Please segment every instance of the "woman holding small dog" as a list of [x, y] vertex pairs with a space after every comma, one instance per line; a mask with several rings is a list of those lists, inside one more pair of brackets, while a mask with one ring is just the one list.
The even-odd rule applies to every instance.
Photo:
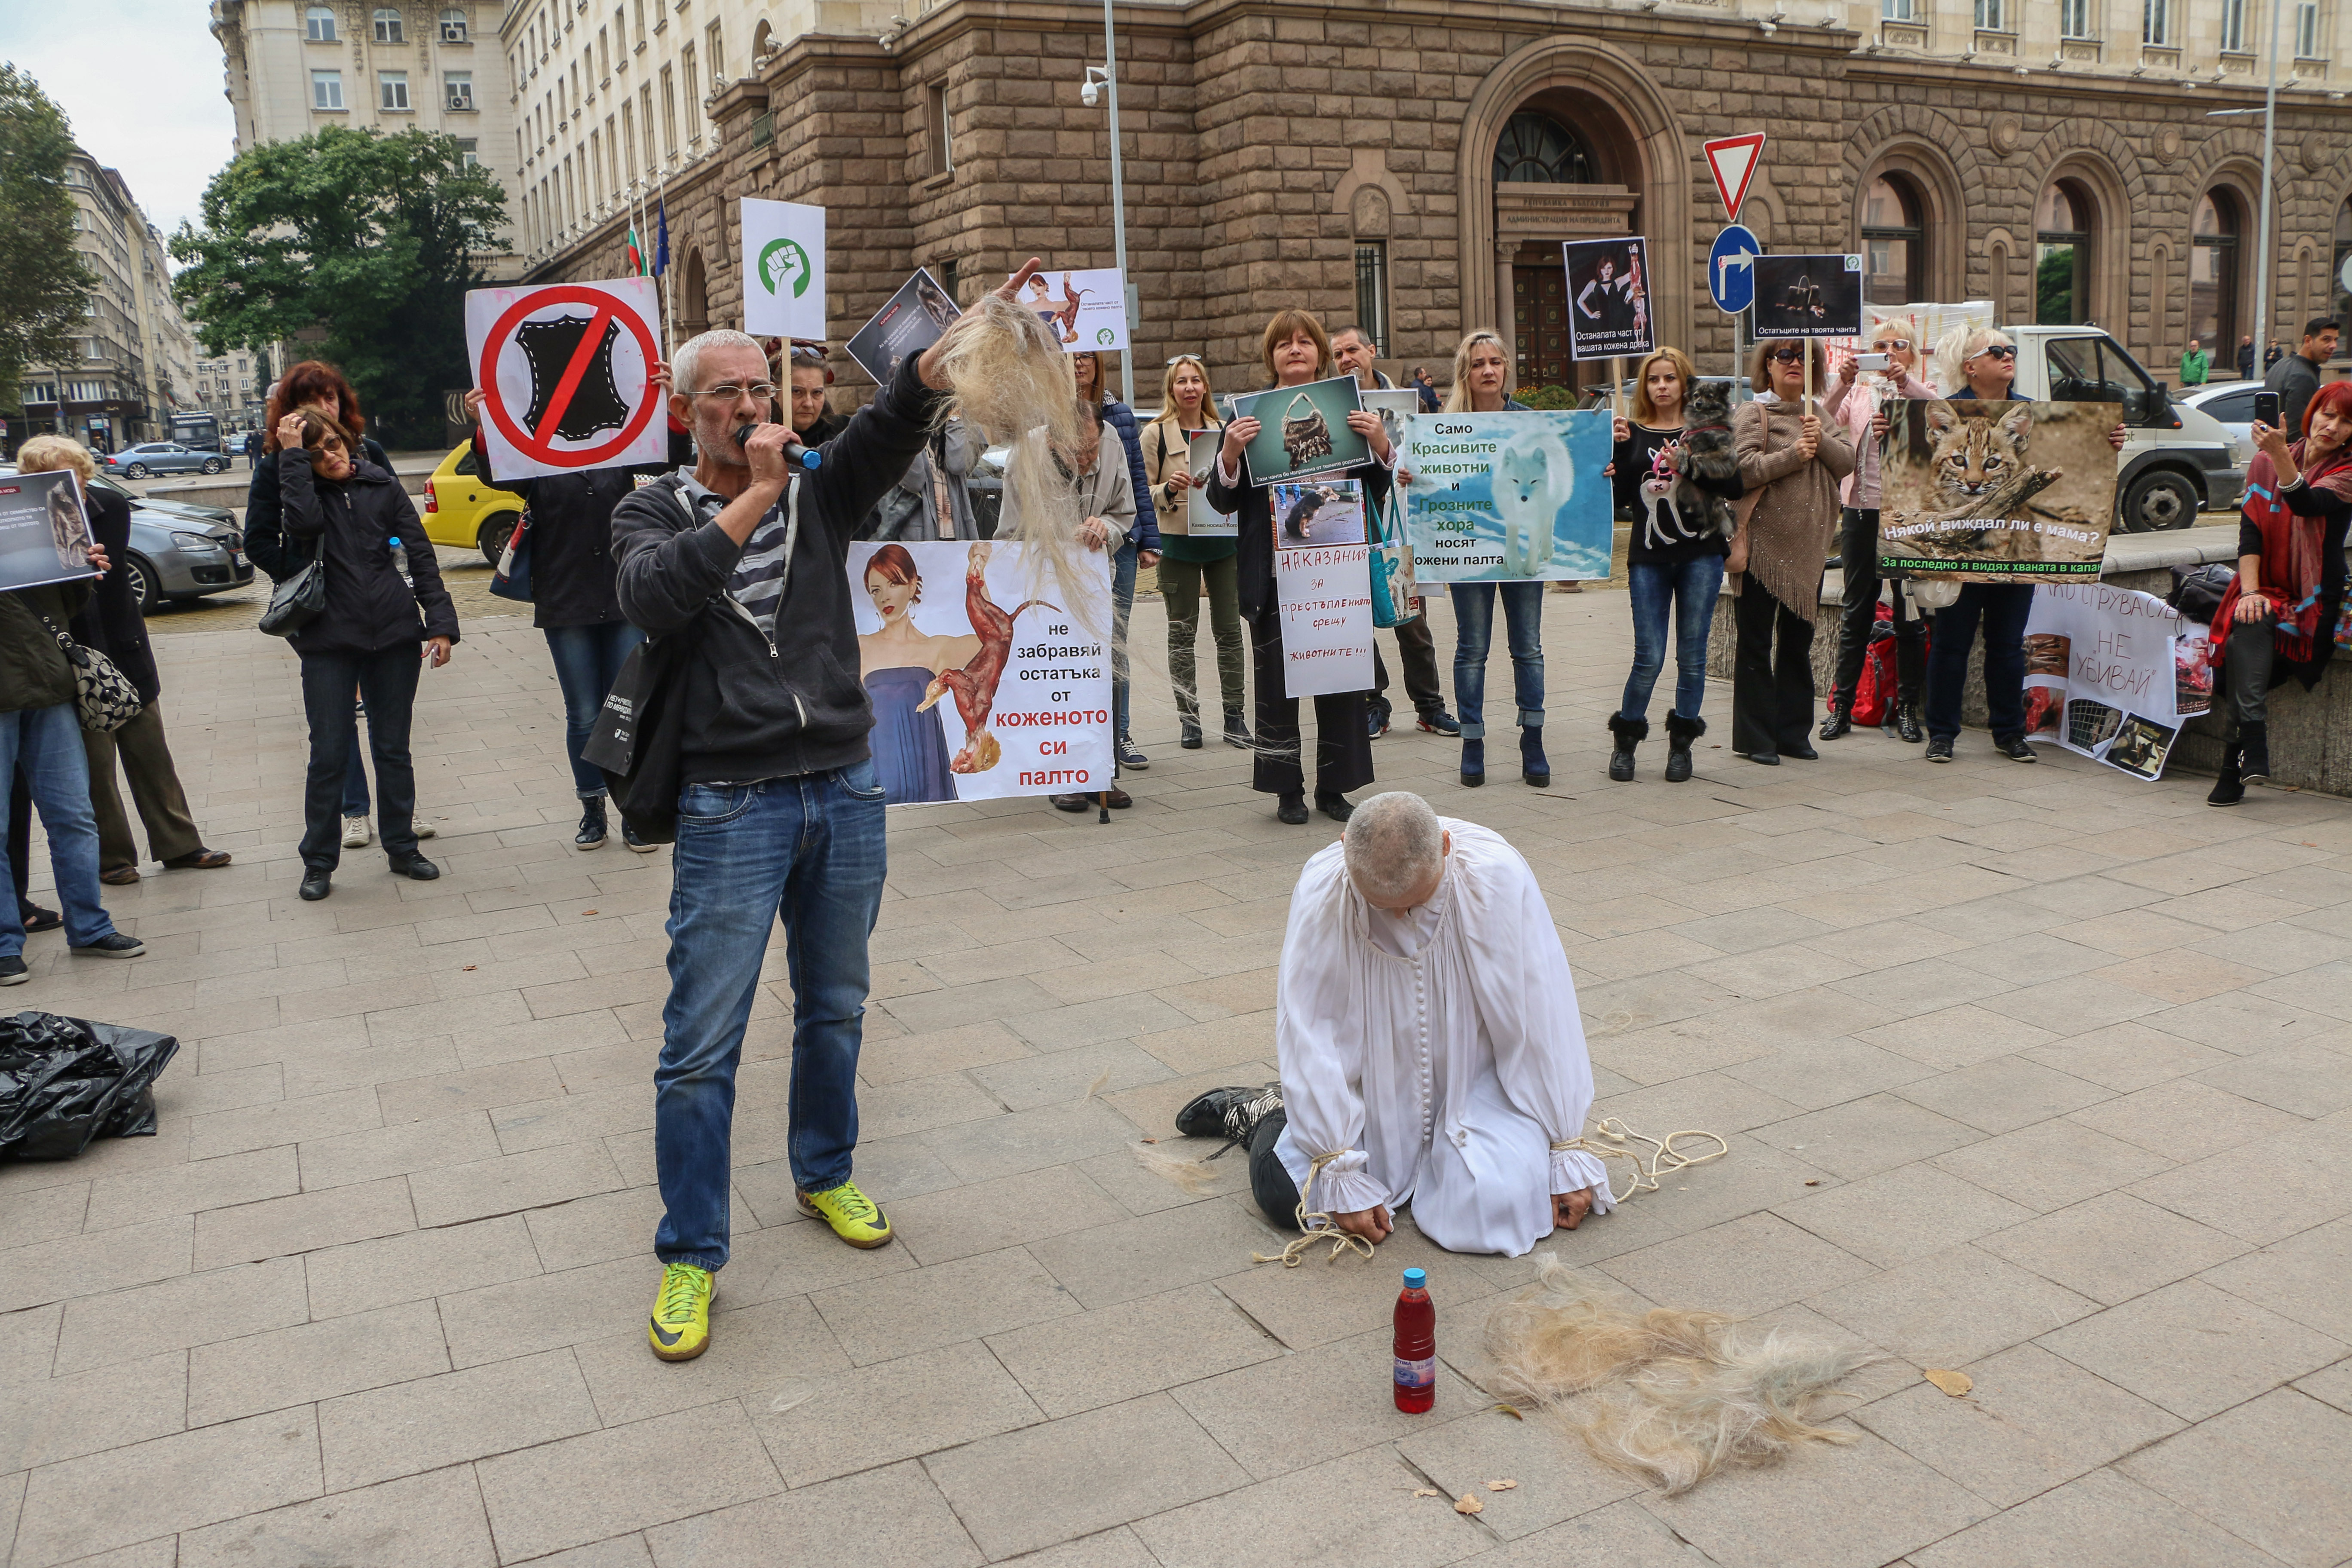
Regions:
[[1647, 708], [1664, 662], [1670, 614], [1675, 620], [1675, 693], [1665, 721], [1670, 746], [1665, 780], [1685, 782], [1692, 773], [1691, 743], [1706, 731], [1699, 711], [1706, 689], [1706, 650], [1730, 535], [1721, 524], [1744, 489], [1728, 421], [1727, 384], [1699, 387], [1691, 361], [1678, 349], [1661, 346], [1638, 365], [1632, 420], [1617, 419], [1613, 482], [1618, 508], [1635, 513], [1626, 557], [1634, 637], [1633, 661], [1619, 710], [1608, 721], [1613, 742], [1608, 776], [1622, 783], [1634, 777], [1634, 748], [1648, 736]]

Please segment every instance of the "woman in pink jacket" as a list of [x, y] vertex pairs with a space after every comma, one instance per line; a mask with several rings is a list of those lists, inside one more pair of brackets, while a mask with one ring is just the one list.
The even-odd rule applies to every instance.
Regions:
[[[1885, 426], [1877, 417], [1881, 403], [1892, 399], [1932, 398], [1937, 394], [1917, 375], [1921, 351], [1913, 327], [1901, 321], [1880, 321], [1872, 331], [1869, 353], [1886, 354], [1889, 367], [1884, 372], [1860, 372], [1855, 356], [1845, 356], [1822, 409], [1828, 419], [1844, 426], [1855, 451], [1857, 463], [1843, 485], [1839, 550], [1843, 576], [1837, 663], [1830, 709], [1818, 731], [1822, 740], [1836, 740], [1850, 731], [1860, 674], [1871, 641], [1878, 600], [1877, 544], [1880, 497], [1879, 438]], [[1896, 639], [1897, 700], [1893, 723], [1903, 741], [1916, 744], [1925, 738], [1919, 716], [1926, 666], [1925, 625], [1898, 585], [1894, 595], [1893, 620]]]

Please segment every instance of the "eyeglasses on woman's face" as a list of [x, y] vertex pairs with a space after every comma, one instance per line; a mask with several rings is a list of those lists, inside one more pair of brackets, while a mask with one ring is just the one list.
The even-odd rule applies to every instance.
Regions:
[[1877, 340], [1874, 346], [1878, 351], [1908, 352], [1913, 346], [1910, 340], [1900, 338], [1886, 338]]
[[1777, 364], [1792, 364], [1801, 363], [1805, 356], [1804, 351], [1800, 347], [1785, 346], [1768, 352], [1767, 360]]
[[1970, 358], [1983, 357], [2002, 361], [2015, 360], [2017, 350], [2013, 344], [1991, 344], [1981, 349]]

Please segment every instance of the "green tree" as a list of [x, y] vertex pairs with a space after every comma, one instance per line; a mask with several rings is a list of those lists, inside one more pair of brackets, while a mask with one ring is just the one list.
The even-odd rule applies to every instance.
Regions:
[[2077, 319], [2075, 307], [2076, 256], [2073, 246], [2046, 247], [2036, 267], [2037, 323], [2044, 325], [2074, 324]]
[[470, 384], [463, 327], [464, 292], [484, 280], [477, 259], [491, 249], [505, 216], [503, 191], [487, 169], [467, 165], [457, 139], [414, 130], [390, 134], [331, 126], [307, 137], [247, 148], [213, 179], [203, 198], [201, 230], [184, 224], [170, 243], [173, 258], [185, 264], [173, 286], [208, 354], [298, 339], [291, 353], [336, 363], [360, 390], [373, 429], [388, 444], [436, 445], [441, 437], [443, 392]]
[[16, 406], [27, 370], [79, 362], [75, 335], [85, 321], [88, 302], [99, 281], [75, 250], [75, 205], [65, 183], [67, 162], [75, 146], [66, 117], [27, 73], [0, 62], [0, 406]]

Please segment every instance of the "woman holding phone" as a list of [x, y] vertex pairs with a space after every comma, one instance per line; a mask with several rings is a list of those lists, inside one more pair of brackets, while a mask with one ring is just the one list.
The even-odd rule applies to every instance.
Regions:
[[1169, 668], [1181, 728], [1182, 749], [1200, 749], [1204, 742], [1195, 657], [1203, 585], [1209, 601], [1226, 743], [1244, 750], [1251, 744], [1244, 709], [1244, 656], [1237, 587], [1237, 542], [1232, 535], [1192, 535], [1188, 520], [1193, 483], [1189, 446], [1193, 435], [1224, 428], [1213, 409], [1204, 364], [1199, 357], [1183, 353], [1167, 362], [1160, 416], [1142, 431], [1143, 456], [1163, 547], [1159, 581], [1169, 626]]

